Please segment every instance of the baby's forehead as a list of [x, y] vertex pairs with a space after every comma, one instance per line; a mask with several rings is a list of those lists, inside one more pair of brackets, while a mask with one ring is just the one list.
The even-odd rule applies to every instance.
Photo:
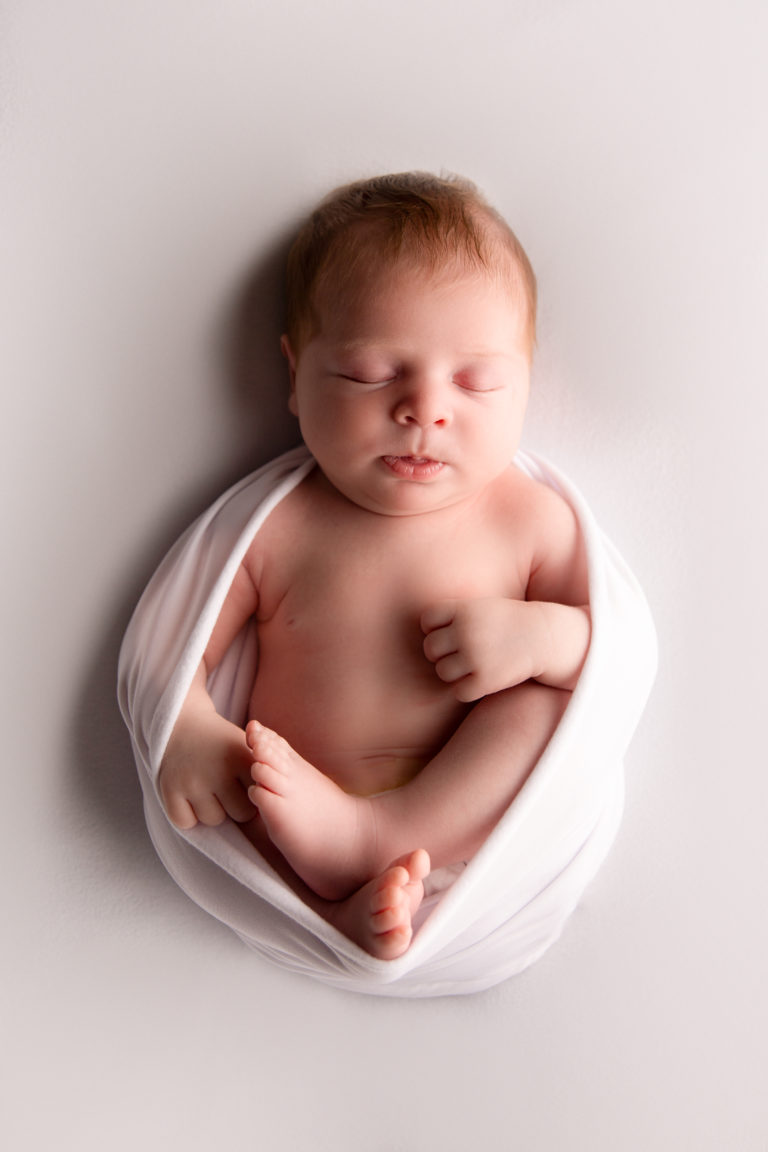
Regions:
[[426, 340], [443, 354], [451, 353], [480, 363], [507, 353], [512, 340], [516, 356], [522, 353], [530, 360], [532, 353], [530, 313], [523, 289], [486, 269], [455, 267], [425, 268], [400, 262], [371, 274], [327, 284], [317, 300], [310, 340], [317, 340], [326, 353], [355, 357], [423, 354]]
[[417, 260], [408, 255], [381, 260], [359, 259], [352, 266], [348, 263], [329, 266], [327, 273], [318, 277], [313, 295], [314, 330], [318, 333], [342, 314], [349, 320], [362, 314], [369, 316], [380, 308], [387, 309], [400, 291], [412, 301], [415, 297], [428, 298], [447, 290], [464, 287], [469, 294], [483, 293], [490, 288], [508, 299], [510, 312], [519, 315], [525, 327], [530, 319], [523, 278], [511, 257], [488, 266], [464, 260], [458, 253], [454, 257], [437, 263]]

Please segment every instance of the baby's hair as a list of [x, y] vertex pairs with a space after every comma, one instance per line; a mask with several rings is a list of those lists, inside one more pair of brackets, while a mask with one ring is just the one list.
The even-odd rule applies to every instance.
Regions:
[[505, 279], [522, 292], [526, 309], [529, 350], [534, 351], [537, 289], [534, 272], [524, 250], [504, 219], [489, 205], [472, 182], [457, 176], [438, 177], [421, 171], [367, 178], [338, 188], [322, 201], [300, 230], [289, 253], [287, 269], [287, 336], [296, 354], [320, 326], [315, 304], [319, 292], [329, 284], [354, 283], [357, 275], [365, 269], [370, 276], [402, 259], [431, 271], [454, 265], [459, 269], [476, 269]]

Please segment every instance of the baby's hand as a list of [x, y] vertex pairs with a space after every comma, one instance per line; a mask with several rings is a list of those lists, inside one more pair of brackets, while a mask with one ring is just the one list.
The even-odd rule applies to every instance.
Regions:
[[176, 723], [161, 766], [159, 788], [169, 819], [180, 829], [190, 829], [198, 822], [211, 826], [221, 824], [227, 816], [240, 823], [254, 817], [256, 810], [246, 794], [252, 780], [250, 774], [252, 757], [242, 730], [215, 713]]
[[423, 647], [426, 656], [434, 665], [439, 679], [453, 686], [457, 700], [467, 703], [526, 681], [537, 674], [536, 654], [540, 646], [541, 623], [535, 603], [501, 598], [438, 602], [423, 612], [420, 623], [425, 636]]

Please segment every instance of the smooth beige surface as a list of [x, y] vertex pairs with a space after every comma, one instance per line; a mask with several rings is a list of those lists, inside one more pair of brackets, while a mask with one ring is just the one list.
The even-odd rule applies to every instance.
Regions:
[[[766, 1152], [766, 1013], [765, 512], [767, 258], [766, 5], [746, 2], [423, 2], [138, 0], [130, 5], [83, 0], [10, 0], [1, 8], [0, 167], [2, 171], [3, 793], [0, 1095], [4, 1144], [15, 1150], [264, 1148], [272, 1152], [530, 1150]], [[523, 977], [475, 999], [413, 1003], [345, 996], [264, 965], [180, 894], [155, 858], [142, 824], [137, 783], [113, 693], [118, 642], [140, 588], [178, 531], [229, 481], [294, 441], [278, 352], [280, 264], [287, 234], [318, 195], [343, 178], [409, 167], [455, 170], [474, 177], [517, 229], [539, 274], [542, 308], [535, 388], [525, 441], [573, 476], [645, 585], [660, 630], [661, 666], [656, 689], [628, 757], [628, 809], [617, 846], [556, 949]]]

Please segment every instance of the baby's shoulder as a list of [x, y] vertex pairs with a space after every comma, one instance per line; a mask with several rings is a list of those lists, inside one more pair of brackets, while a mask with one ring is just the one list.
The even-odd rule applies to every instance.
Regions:
[[514, 465], [503, 475], [494, 509], [494, 533], [508, 540], [514, 548], [518, 564], [527, 572], [545, 571], [571, 564], [583, 551], [580, 527], [573, 509], [563, 496], [550, 486], [530, 476]]
[[297, 557], [302, 550], [310, 547], [324, 520], [317, 496], [316, 485], [312, 483], [312, 473], [281, 499], [269, 513], [253, 537], [244, 558], [244, 562], [257, 583], [265, 568], [279, 557], [284, 564], [286, 557]]
[[569, 504], [554, 488], [530, 476], [514, 463], [503, 473], [494, 487], [492, 497], [492, 506], [501, 523], [514, 524], [518, 533], [527, 530], [537, 535], [553, 530], [562, 529], [563, 525], [574, 522], [574, 516]]

